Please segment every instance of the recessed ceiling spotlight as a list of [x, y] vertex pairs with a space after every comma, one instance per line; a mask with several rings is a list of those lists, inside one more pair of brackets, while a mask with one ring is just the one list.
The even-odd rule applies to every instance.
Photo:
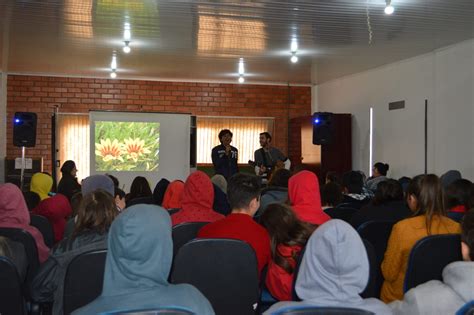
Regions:
[[391, 4], [391, 0], [386, 0], [386, 6], [384, 10], [385, 14], [390, 15], [394, 13], [394, 8]]
[[290, 59], [292, 63], [297, 63], [298, 61], [298, 56], [297, 58], [296, 53], [295, 55], [294, 53]]
[[244, 75], [239, 76], [238, 81], [238, 82], [242, 84], [243, 82], [244, 84], [245, 80], [243, 76]]
[[117, 77], [117, 73], [114, 71], [113, 70], [110, 74], [110, 76], [113, 80], [114, 79]]

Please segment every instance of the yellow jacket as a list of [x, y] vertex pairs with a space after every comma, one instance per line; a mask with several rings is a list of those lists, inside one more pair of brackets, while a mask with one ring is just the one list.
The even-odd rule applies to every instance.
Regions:
[[[409, 257], [411, 250], [417, 241], [428, 236], [425, 221], [425, 214], [400, 221], [394, 225], [389, 239], [387, 248], [381, 268], [383, 276], [385, 280], [382, 287], [381, 298], [385, 303], [403, 299], [403, 286]], [[461, 232], [460, 224], [446, 217], [433, 216], [431, 227], [431, 235], [444, 234], [457, 234]]]

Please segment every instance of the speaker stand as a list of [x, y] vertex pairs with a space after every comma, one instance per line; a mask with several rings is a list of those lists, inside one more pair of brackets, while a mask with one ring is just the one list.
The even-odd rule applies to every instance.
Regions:
[[20, 190], [23, 191], [24, 179], [25, 161], [25, 146], [22, 146], [22, 152], [21, 167], [20, 184]]

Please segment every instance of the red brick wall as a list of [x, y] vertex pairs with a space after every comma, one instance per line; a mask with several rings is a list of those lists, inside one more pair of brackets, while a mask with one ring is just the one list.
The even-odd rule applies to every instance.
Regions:
[[52, 163], [51, 150], [51, 118], [56, 105], [60, 112], [87, 112], [91, 110], [150, 111], [165, 112], [184, 112], [196, 115], [229, 116], [256, 116], [275, 117], [274, 145], [288, 153], [287, 146], [289, 119], [309, 115], [311, 111], [311, 87], [295, 87], [264, 85], [252, 85], [205, 83], [169, 82], [100, 79], [9, 75], [7, 83], [7, 112], [8, 116], [7, 135], [7, 158], [14, 158], [20, 156], [21, 150], [13, 146], [12, 133], [12, 118], [15, 111], [29, 111], [38, 113], [38, 122], [36, 147], [27, 149], [28, 157], [43, 157], [45, 171], [51, 172]]

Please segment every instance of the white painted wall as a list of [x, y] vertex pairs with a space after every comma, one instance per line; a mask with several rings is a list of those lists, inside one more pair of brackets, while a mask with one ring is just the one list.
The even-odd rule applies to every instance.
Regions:
[[[423, 55], [324, 83], [318, 86], [317, 101], [319, 111], [353, 114], [352, 140], [353, 144], [353, 168], [369, 172], [369, 108], [374, 106], [374, 162], [382, 161], [390, 164], [390, 176], [397, 178], [404, 175], [412, 176], [424, 172], [424, 100], [428, 99], [428, 171], [441, 174], [450, 169], [458, 169], [467, 178], [474, 181], [474, 40], [470, 40]], [[405, 99], [405, 109], [392, 111], [388, 111], [388, 103]]]

